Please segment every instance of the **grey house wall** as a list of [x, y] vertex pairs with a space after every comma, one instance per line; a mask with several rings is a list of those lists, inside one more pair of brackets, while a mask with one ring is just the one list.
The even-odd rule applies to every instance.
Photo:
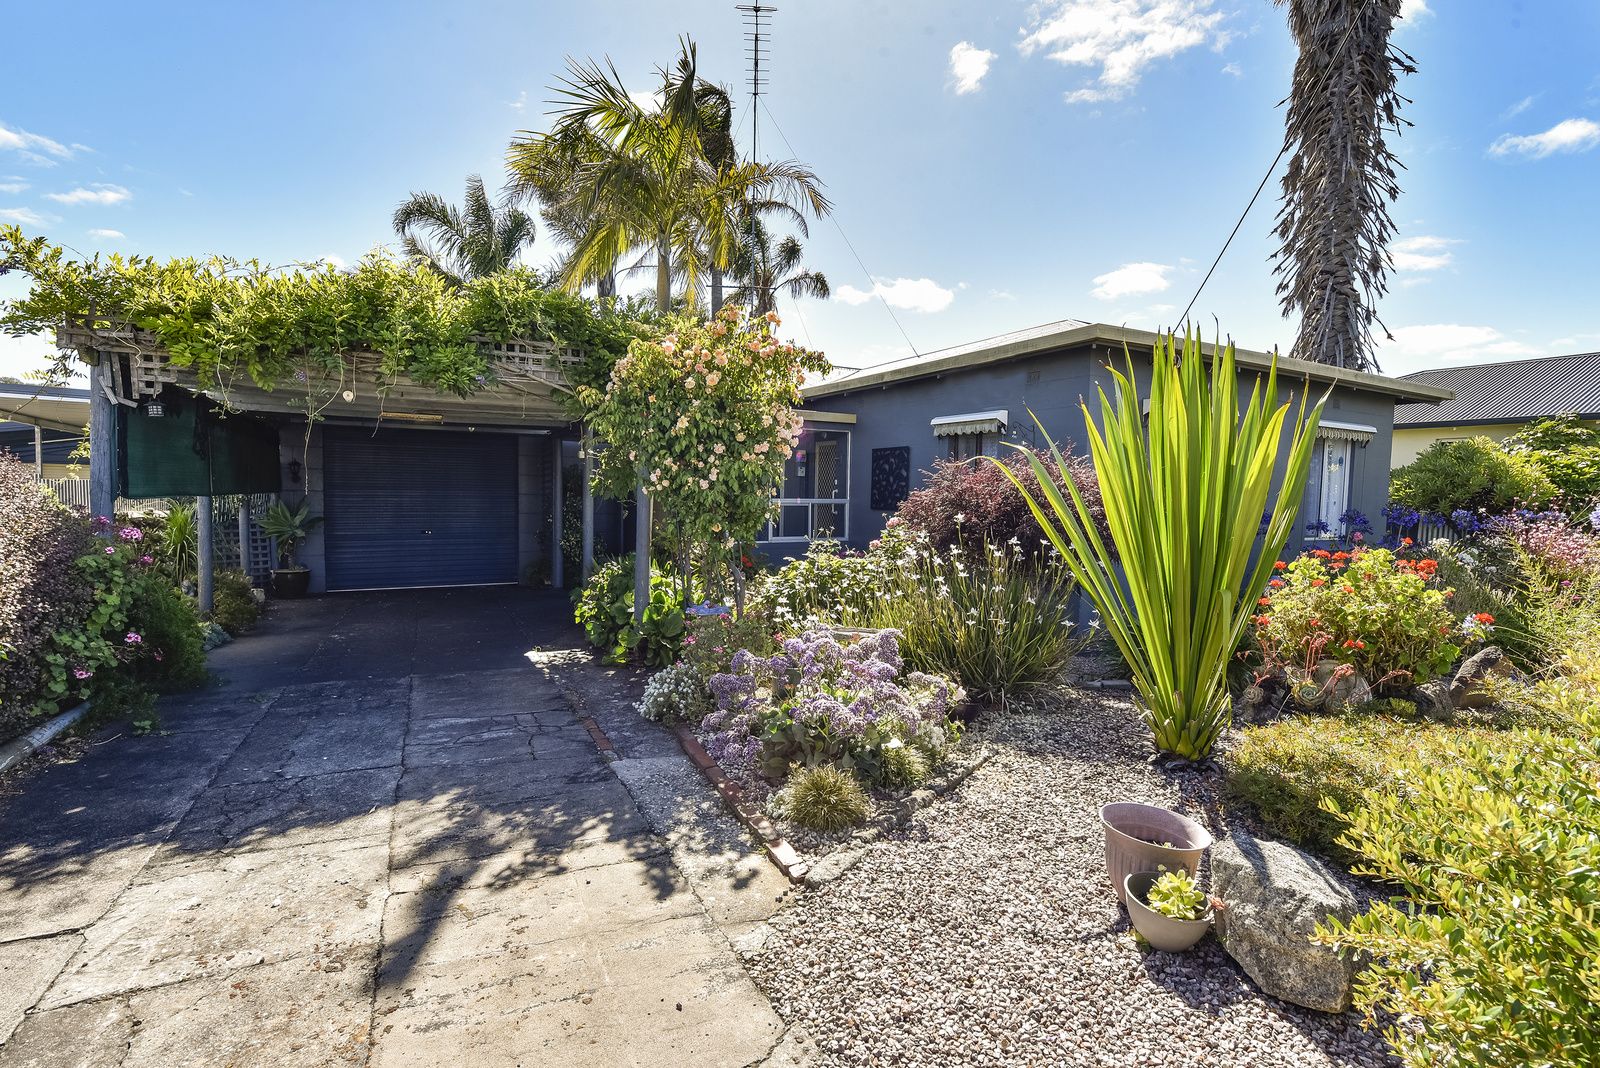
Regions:
[[[932, 418], [1002, 408], [1010, 414], [1005, 441], [1044, 448], [1046, 435], [1082, 456], [1088, 453], [1085, 423], [1080, 400], [1087, 400], [1098, 418], [1098, 391], [1102, 386], [1110, 396], [1115, 381], [1105, 364], [1124, 365], [1122, 350], [1099, 345], [1042, 353], [1009, 361], [816, 397], [805, 406], [811, 410], [854, 414], [850, 461], [850, 543], [860, 549], [880, 533], [891, 512], [872, 510], [870, 496], [871, 453], [875, 448], [910, 447], [913, 490], [923, 485], [934, 462], [948, 454], [948, 440], [934, 437]], [[1380, 512], [1387, 500], [1394, 403], [1388, 395], [1340, 387], [1330, 396], [1324, 419], [1373, 426], [1376, 431], [1370, 444], [1352, 450], [1350, 506], [1366, 514], [1381, 527]], [[776, 558], [803, 555], [805, 542], [772, 542], [766, 550]], [[1280, 380], [1280, 396], [1286, 400], [1305, 388], [1304, 380]], [[1253, 371], [1241, 371], [1241, 402], [1246, 401], [1258, 375]], [[1150, 362], [1136, 359], [1136, 375], [1146, 396]], [[1297, 552], [1305, 537], [1300, 529], [1285, 551]], [[1312, 382], [1313, 397], [1320, 397], [1326, 386]]]

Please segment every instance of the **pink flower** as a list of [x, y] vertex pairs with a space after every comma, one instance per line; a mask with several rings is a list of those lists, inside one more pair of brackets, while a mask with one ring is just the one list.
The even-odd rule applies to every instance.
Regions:
[[141, 564], [148, 565], [154, 563], [153, 556], [146, 554], [140, 557], [139, 561]]
[[143, 533], [139, 528], [130, 526], [122, 528], [119, 532], [119, 536], [122, 540], [129, 541], [140, 541], [143, 537]]
[[114, 546], [108, 546], [104, 549], [104, 553], [109, 556], [110, 555], [114, 555], [116, 550]]
[[125, 636], [125, 643], [133, 645], [142, 643], [142, 636], [133, 631], [129, 631]]
[[76, 679], [80, 680], [84, 680], [92, 677], [93, 672], [81, 667], [73, 668], [73, 674]]

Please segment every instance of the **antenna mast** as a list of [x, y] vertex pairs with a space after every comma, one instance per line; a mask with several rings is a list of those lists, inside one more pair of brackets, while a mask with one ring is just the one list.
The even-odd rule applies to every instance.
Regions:
[[757, 162], [758, 131], [760, 96], [765, 85], [766, 74], [762, 66], [769, 30], [767, 21], [778, 9], [774, 6], [757, 2], [752, 4], [736, 4], [736, 9], [741, 13], [745, 26], [746, 54], [749, 65], [749, 85], [752, 98], [752, 162]]

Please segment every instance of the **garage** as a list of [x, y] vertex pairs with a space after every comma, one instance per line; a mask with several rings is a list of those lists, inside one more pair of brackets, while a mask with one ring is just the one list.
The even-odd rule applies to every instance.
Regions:
[[348, 590], [500, 584], [518, 581], [518, 511], [517, 438], [511, 434], [328, 426], [323, 428], [325, 547], [328, 590]]

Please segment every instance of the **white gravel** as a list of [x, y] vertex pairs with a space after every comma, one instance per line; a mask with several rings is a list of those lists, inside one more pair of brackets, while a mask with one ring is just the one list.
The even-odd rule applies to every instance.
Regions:
[[907, 830], [875, 844], [861, 863], [822, 890], [809, 892], [771, 922], [775, 932], [747, 962], [759, 986], [786, 1021], [805, 1036], [819, 1065], [921, 1066], [980, 1065], [1182, 1065], [1241, 1066], [1392, 1065], [1380, 1036], [1363, 1030], [1355, 1014], [1331, 1017], [1278, 1002], [1259, 993], [1210, 938], [1184, 956], [1137, 949], [1105, 878], [1097, 809], [1108, 800], [1138, 800], [1174, 806], [1212, 825], [1217, 815], [1180, 802], [1174, 782], [1145, 763], [1144, 730], [1126, 699], [1077, 691], [1058, 710], [1014, 714], [976, 728], [970, 740], [988, 742], [997, 754], [955, 793], [918, 815]]

